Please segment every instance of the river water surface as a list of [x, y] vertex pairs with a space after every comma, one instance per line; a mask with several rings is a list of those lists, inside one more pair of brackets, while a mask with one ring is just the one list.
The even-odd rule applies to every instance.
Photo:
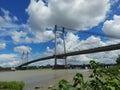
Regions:
[[63, 79], [65, 79], [72, 83], [73, 76], [78, 72], [83, 74], [86, 80], [87, 80], [90, 73], [89, 70], [76, 70], [78, 69], [72, 70], [55, 70], [47, 69], [44, 69], [40, 70], [26, 70], [11, 72], [13, 71], [7, 72], [0, 72], [0, 81], [23, 81], [25, 84], [24, 90], [37, 90], [39, 89], [35, 89], [35, 87], [40, 87], [40, 89], [39, 90], [48, 90], [48, 87], [54, 84], [60, 80]]

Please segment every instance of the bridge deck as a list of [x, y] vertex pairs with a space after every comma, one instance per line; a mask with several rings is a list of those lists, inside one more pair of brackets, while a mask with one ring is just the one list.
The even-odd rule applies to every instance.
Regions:
[[[100, 47], [90, 49], [78, 51], [71, 52], [63, 54], [56, 55], [56, 57], [70, 56], [78, 55], [85, 54], [93, 53], [107, 51], [116, 50], [120, 49], [120, 44], [115, 44], [113, 45], [112, 45]], [[35, 62], [46, 60], [50, 59], [55, 58], [55, 55], [51, 56], [49, 56], [42, 58], [30, 61], [23, 64], [17, 67], [21, 67]]]

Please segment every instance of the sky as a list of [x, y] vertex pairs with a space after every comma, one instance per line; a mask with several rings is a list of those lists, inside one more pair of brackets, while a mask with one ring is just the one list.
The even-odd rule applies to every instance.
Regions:
[[[0, 0], [0, 66], [5, 67], [12, 67], [17, 66], [27, 61], [26, 58], [28, 53], [28, 61], [43, 57], [54, 55], [54, 37], [55, 39], [54, 30], [54, 26], [57, 25], [60, 31], [62, 27], [65, 27], [65, 35], [66, 51], [69, 52], [81, 50], [114, 44], [116, 44], [120, 43], [120, 1], [118, 0]], [[101, 63], [115, 63], [115, 61], [117, 57], [120, 53], [119, 49], [115, 51], [105, 52], [90, 54], [73, 56], [71, 57], [67, 57], [67, 60], [68, 64], [88, 64], [90, 60], [95, 60]], [[63, 40], [59, 32], [57, 35], [57, 54], [64, 53], [63, 50], [64, 50], [63, 45]], [[54, 59], [50, 59], [52, 60], [42, 61], [37, 63], [31, 64], [34, 65], [45, 65], [49, 64], [54, 65]], [[110, 36], [111, 38], [99, 36], [97, 35], [87, 34], [80, 31], [92, 32], [104, 35], [106, 36]], [[58, 64], [64, 64], [64, 60], [58, 60]], [[22, 54], [24, 53], [25, 55]]]

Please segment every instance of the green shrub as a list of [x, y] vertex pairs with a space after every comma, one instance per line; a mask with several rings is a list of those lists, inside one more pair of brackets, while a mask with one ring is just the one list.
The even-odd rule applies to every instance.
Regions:
[[24, 84], [23, 82], [16, 82], [12, 81], [14, 82], [0, 82], [0, 90], [23, 90]]
[[64, 80], [59, 81], [59, 83], [58, 83], [52, 87], [52, 90], [120, 90], [120, 66], [113, 66], [107, 69], [101, 68], [99, 67], [99, 63], [98, 63], [93, 60], [91, 62], [90, 60], [90, 64], [92, 69], [92, 75], [91, 73], [90, 78], [92, 78], [89, 82], [85, 82], [83, 78], [83, 75], [79, 73], [76, 74], [73, 79], [74, 81], [73, 85], [72, 83], [71, 85], [68, 81]]

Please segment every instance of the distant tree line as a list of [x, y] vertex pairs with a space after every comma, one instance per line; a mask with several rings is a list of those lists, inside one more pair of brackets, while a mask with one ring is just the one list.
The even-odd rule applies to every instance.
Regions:
[[0, 65], [0, 71], [7, 71], [11, 70], [11, 67], [1, 67]]

